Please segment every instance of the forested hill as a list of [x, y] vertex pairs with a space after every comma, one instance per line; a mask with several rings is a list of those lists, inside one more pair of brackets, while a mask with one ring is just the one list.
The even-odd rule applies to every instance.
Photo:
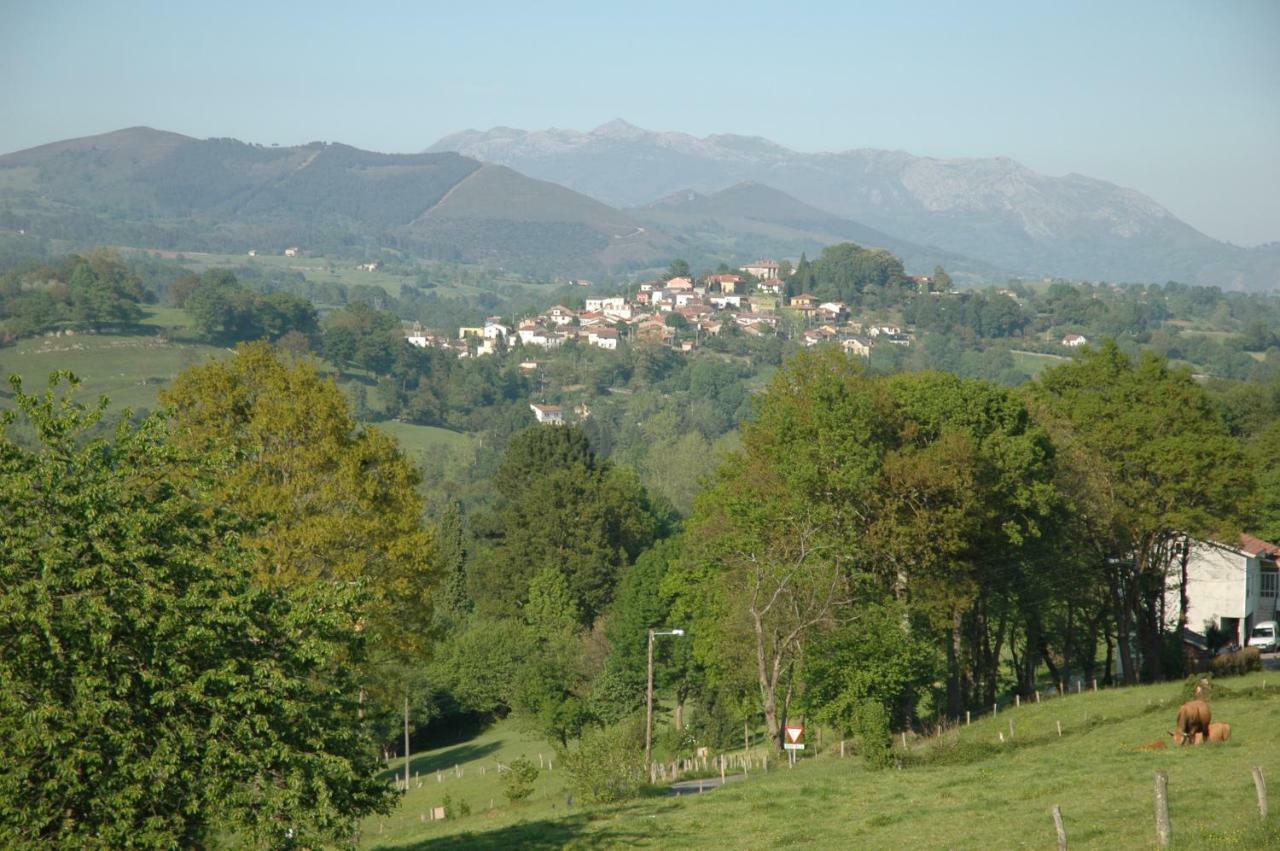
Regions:
[[227, 139], [201, 140], [147, 128], [132, 128], [107, 134], [53, 143], [0, 157], [0, 228], [79, 243], [108, 242], [185, 250], [278, 252], [289, 246], [334, 253], [386, 246], [408, 249], [428, 257], [465, 262], [487, 262], [537, 274], [582, 274], [654, 262], [674, 254], [672, 241], [641, 226], [629, 216], [575, 192], [453, 153], [396, 155], [368, 152], [344, 145], [319, 142], [293, 147], [269, 147]]
[[564, 185], [613, 205], [640, 206], [685, 189], [711, 193], [747, 179], [767, 184], [819, 208], [912, 242], [944, 248], [1027, 276], [1163, 283], [1169, 279], [1232, 289], [1272, 289], [1280, 287], [1280, 245], [1243, 248], [1215, 240], [1190, 226], [1143, 193], [1079, 174], [1047, 176], [1006, 157], [947, 159], [916, 156], [903, 151], [867, 149], [813, 153], [794, 151], [763, 138], [732, 135], [693, 136], [685, 133], [649, 131], [618, 120], [586, 132], [562, 129], [527, 131], [504, 127], [457, 133], [436, 142], [429, 151], [454, 151]]

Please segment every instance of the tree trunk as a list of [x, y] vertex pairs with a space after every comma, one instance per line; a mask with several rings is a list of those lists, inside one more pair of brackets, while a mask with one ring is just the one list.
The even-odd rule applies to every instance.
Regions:
[[1124, 584], [1122, 580], [1112, 585], [1116, 631], [1116, 645], [1119, 656], [1122, 672], [1122, 677], [1126, 685], [1132, 685], [1136, 683], [1137, 679], [1131, 652], [1127, 602], [1121, 597], [1121, 589]]
[[961, 630], [961, 615], [958, 609], [953, 609], [952, 616], [952, 623], [946, 637], [946, 653], [947, 675], [946, 685], [948, 714], [957, 718], [964, 708], [964, 702], [961, 684], [961, 675], [960, 666], [962, 635]]

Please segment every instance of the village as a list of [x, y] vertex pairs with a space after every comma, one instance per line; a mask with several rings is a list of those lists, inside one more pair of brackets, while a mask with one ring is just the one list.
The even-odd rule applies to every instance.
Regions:
[[[835, 342], [850, 354], [868, 358], [875, 344], [909, 345], [912, 337], [897, 324], [875, 324], [853, 317], [844, 302], [820, 300], [806, 293], [787, 297], [777, 260], [761, 260], [740, 267], [739, 274], [708, 274], [699, 280], [686, 276], [642, 283], [634, 294], [587, 298], [580, 311], [556, 304], [540, 314], [522, 318], [513, 327], [500, 317], [489, 317], [482, 326], [460, 328], [456, 337], [431, 332], [417, 325], [405, 331], [409, 344], [453, 350], [461, 357], [483, 356], [515, 344], [553, 349], [573, 340], [612, 351], [625, 341], [663, 344], [688, 353], [697, 349], [701, 341], [724, 333], [731, 327], [755, 336], [788, 336], [794, 328], [805, 346]], [[928, 284], [928, 278], [922, 278], [917, 283]]]

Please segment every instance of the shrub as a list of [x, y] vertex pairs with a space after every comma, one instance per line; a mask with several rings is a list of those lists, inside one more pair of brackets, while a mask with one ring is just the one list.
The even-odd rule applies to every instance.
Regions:
[[604, 728], [589, 729], [583, 733], [576, 748], [566, 753], [562, 758], [570, 777], [570, 785], [577, 797], [595, 803], [608, 803], [624, 800], [637, 795], [645, 779], [643, 760], [643, 726], [633, 721]]
[[1242, 650], [1213, 657], [1210, 668], [1213, 675], [1217, 677], [1242, 675], [1250, 672], [1262, 670], [1261, 653], [1257, 647], [1250, 647]]
[[509, 801], [514, 802], [528, 798], [533, 793], [533, 783], [536, 779], [539, 772], [529, 759], [522, 756], [511, 762], [507, 770], [502, 776], [502, 783], [505, 795]]
[[888, 713], [883, 704], [873, 700], [866, 700], [861, 703], [852, 720], [852, 729], [858, 740], [859, 751], [867, 768], [877, 769], [889, 767], [893, 763], [891, 733]]

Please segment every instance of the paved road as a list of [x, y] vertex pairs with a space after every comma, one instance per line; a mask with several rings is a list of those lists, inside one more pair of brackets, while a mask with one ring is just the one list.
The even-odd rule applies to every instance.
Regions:
[[[711, 791], [723, 784], [719, 777], [681, 781], [673, 783], [669, 786], [667, 794], [671, 796], [681, 796], [691, 794], [698, 794], [704, 791]], [[746, 774], [727, 775], [723, 782], [730, 783], [746, 779]]]

